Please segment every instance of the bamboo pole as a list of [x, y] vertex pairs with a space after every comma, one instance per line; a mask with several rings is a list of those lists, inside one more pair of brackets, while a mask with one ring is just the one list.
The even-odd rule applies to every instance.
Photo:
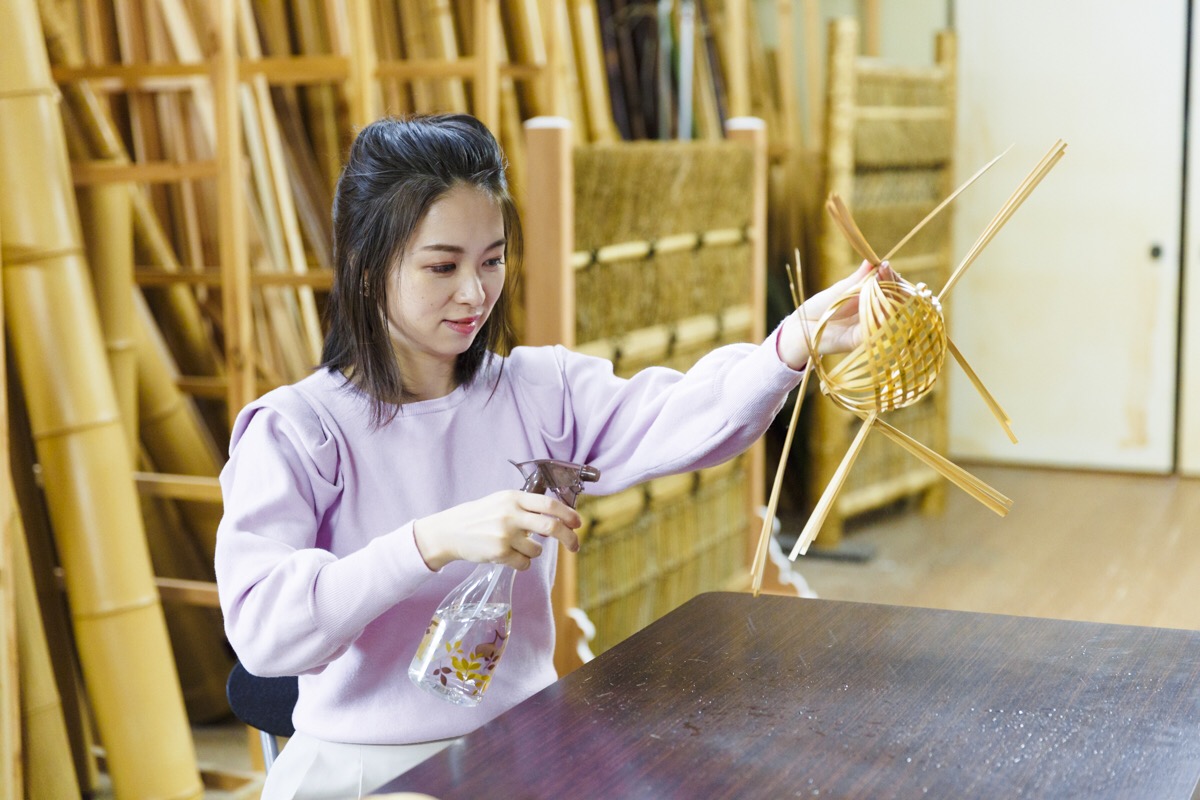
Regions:
[[[216, 478], [222, 462], [219, 448], [186, 395], [177, 387], [178, 374], [145, 302], [135, 292], [134, 337], [138, 379], [137, 392], [140, 441], [150, 459], [161, 472], [172, 475]], [[221, 517], [220, 504], [179, 501], [178, 505], [193, 539], [211, 565], [214, 556], [216, 529]]]
[[[0, 487], [0, 796], [19, 798], [24, 793], [22, 769], [23, 751], [20, 711], [15, 572], [14, 521], [18, 520], [13, 493], [10, 488], [7, 469], [0, 469], [5, 484]], [[4, 348], [0, 346], [0, 452], [4, 455], [1, 464], [6, 468], [9, 456], [5, 362]], [[3, 280], [0, 271], [0, 344], [3, 344]], [[2, 229], [0, 230], [0, 255], [3, 251]]]
[[37, 460], [24, 397], [13, 364], [10, 360], [7, 371], [8, 387], [8, 426], [11, 476], [29, 558], [41, 624], [39, 629], [48, 649], [51, 668], [65, 721], [74, 771], [79, 780], [78, 793], [86, 797], [96, 792], [100, 784], [100, 775], [95, 754], [94, 723], [87, 702], [71, 633], [67, 607], [61, 585], [54, 575], [56, 557], [44, 492], [35, 479], [33, 468]]
[[[18, 650], [21, 676], [20, 695], [21, 708], [19, 718], [27, 746], [23, 755], [25, 796], [31, 800], [77, 797], [79, 786], [61, 697], [55, 684], [54, 672], [33, 577], [29, 552], [20, 518], [12, 507], [13, 489], [6, 473], [1, 489], [10, 501], [10, 515], [5, 525], [15, 546], [12, 562], [16, 584]], [[6, 797], [22, 797], [19, 791]]]
[[59, 555], [65, 573], [79, 655], [116, 794], [123, 797], [201, 798], [203, 790], [149, 559], [126, 444], [102, 348], [100, 327], [81, 250], [77, 212], [71, 192], [66, 148], [35, 0], [0, 4], [0, 28], [9, 39], [0, 56], [0, 185], [11, 188], [0, 202], [0, 226], [5, 232], [5, 306], [15, 359], [25, 390]]
[[[213, 375], [218, 368], [199, 307], [189, 289], [183, 285], [168, 289], [155, 304], [156, 310], [171, 321], [166, 327], [173, 350], [184, 369], [193, 374]], [[130, 158], [103, 104], [83, 81], [63, 86], [63, 96], [87, 141], [85, 146], [95, 159], [128, 165]], [[135, 239], [138, 246], [154, 265], [167, 272], [178, 273], [181, 269], [174, 251], [148, 198], [140, 188], [133, 188], [132, 195]], [[55, 65], [77, 66], [83, 63], [82, 54], [71, 49], [62, 18], [50, 9], [48, 0], [41, 0], [42, 21], [45, 26], [46, 50]]]
[[133, 279], [132, 222], [129, 184], [106, 183], [78, 188], [77, 194], [84, 242], [103, 333], [107, 360], [127, 438], [128, 451], [132, 455], [138, 451], [137, 429], [137, 379], [132, 337], [133, 309], [129, 289]]

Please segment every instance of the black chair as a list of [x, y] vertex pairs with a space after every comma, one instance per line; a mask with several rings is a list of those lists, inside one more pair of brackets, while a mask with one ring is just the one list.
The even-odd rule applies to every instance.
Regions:
[[290, 738], [295, 732], [292, 722], [292, 713], [298, 699], [298, 678], [294, 676], [264, 678], [248, 672], [241, 663], [236, 662], [229, 676], [226, 688], [227, 698], [232, 712], [243, 723], [259, 731], [265, 770], [269, 771], [279, 752], [278, 737]]

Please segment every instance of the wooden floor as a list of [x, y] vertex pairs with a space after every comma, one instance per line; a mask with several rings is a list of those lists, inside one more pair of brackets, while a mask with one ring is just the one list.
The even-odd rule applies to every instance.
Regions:
[[[1165, 476], [1144, 476], [963, 465], [1015, 501], [1011, 513], [1001, 519], [952, 486], [948, 492], [945, 512], [937, 516], [925, 516], [914, 509], [899, 509], [856, 522], [842, 539], [848, 550], [873, 549], [873, 558], [859, 563], [807, 556], [798, 557], [795, 568], [815, 593], [822, 598], [1200, 630], [1200, 480]], [[785, 536], [794, 523], [785, 519]]]

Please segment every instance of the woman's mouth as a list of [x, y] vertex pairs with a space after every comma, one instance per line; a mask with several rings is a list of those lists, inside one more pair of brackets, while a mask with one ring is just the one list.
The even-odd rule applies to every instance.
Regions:
[[481, 316], [477, 315], [458, 319], [446, 320], [445, 324], [458, 334], [468, 335], [475, 332], [479, 327], [481, 320]]

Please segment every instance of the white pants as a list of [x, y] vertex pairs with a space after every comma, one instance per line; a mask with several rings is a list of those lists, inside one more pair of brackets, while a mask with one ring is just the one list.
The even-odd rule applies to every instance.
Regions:
[[394, 778], [444, 749], [457, 740], [451, 739], [404, 745], [371, 745], [330, 742], [298, 732], [288, 741], [268, 773], [260, 800], [342, 800], [365, 797]]

